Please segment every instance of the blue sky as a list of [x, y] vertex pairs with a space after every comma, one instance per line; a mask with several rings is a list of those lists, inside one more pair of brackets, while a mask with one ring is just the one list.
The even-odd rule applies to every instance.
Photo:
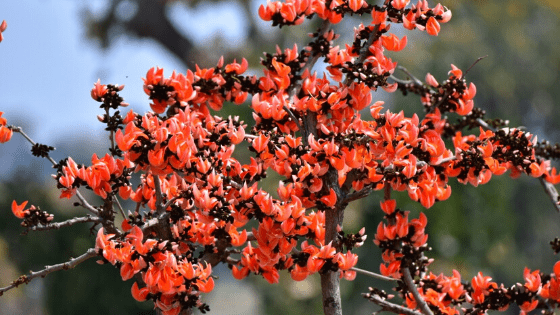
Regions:
[[[0, 45], [0, 109], [9, 123], [22, 123], [32, 137], [38, 142], [52, 143], [72, 133], [79, 132], [91, 136], [102, 135], [102, 126], [95, 118], [101, 111], [89, 95], [93, 83], [100, 77], [103, 83], [116, 83], [127, 85], [122, 95], [135, 111], [142, 112], [148, 109], [148, 100], [142, 89], [142, 78], [148, 69], [154, 66], [163, 67], [169, 75], [173, 69], [184, 70], [177, 60], [153, 41], [122, 38], [108, 51], [102, 51], [95, 43], [85, 39], [85, 31], [80, 13], [85, 7], [101, 14], [106, 1], [76, 1], [30, 0], [25, 2], [15, 1], [0, 1], [0, 20], [8, 21], [8, 27], [4, 34], [4, 40]], [[171, 16], [181, 30], [192, 35], [196, 41], [203, 41], [219, 31], [229, 38], [241, 38], [243, 29], [242, 12], [233, 4], [216, 7], [201, 5], [196, 11], [177, 5]]]

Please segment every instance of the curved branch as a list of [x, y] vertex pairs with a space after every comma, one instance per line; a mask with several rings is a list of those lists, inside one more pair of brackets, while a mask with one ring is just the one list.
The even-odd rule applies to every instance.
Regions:
[[93, 217], [89, 215], [85, 217], [77, 217], [65, 221], [53, 223], [46, 225], [37, 225], [29, 228], [21, 234], [25, 235], [32, 231], [40, 231], [53, 230], [57, 230], [63, 227], [70, 226], [79, 223], [86, 223], [88, 222], [101, 223], [102, 219], [98, 217]]
[[402, 270], [404, 281], [407, 286], [409, 290], [413, 295], [418, 307], [422, 312], [423, 314], [428, 315], [433, 315], [432, 311], [430, 309], [425, 301], [419, 293], [414, 282], [410, 273], [410, 270], [407, 268], [402, 268]]
[[80, 256], [76, 258], [71, 258], [70, 261], [51, 266], [46, 266], [43, 270], [36, 272], [31, 271], [29, 275], [23, 275], [14, 281], [8, 286], [0, 289], [0, 296], [2, 296], [4, 292], [17, 287], [22, 284], [27, 284], [33, 279], [39, 277], [44, 277], [49, 274], [56, 271], [62, 270], [66, 270], [71, 269], [75, 267], [79, 264], [85, 261], [98, 255], [96, 249], [90, 247], [85, 253]]
[[422, 315], [422, 313], [416, 311], [406, 307], [389, 302], [375, 294], [368, 293], [364, 293], [363, 296], [374, 303], [382, 307], [382, 310], [387, 311], [389, 311], [397, 314], [416, 315]]
[[[80, 201], [80, 205], [87, 209], [88, 210], [92, 213], [96, 215], [99, 215], [99, 211], [89, 204], [79, 191], [76, 190], [76, 195]], [[9, 126], [12, 131], [20, 133], [25, 139], [33, 145], [36, 145], [36, 142], [35, 142], [25, 133], [21, 127], [17, 126]], [[58, 163], [47, 154], [45, 158], [47, 158], [52, 164], [56, 166]]]
[[355, 271], [358, 273], [359, 273], [378, 279], [388, 281], [398, 281], [398, 279], [395, 279], [390, 277], [384, 276], [380, 274], [366, 270], [355, 267], [353, 267], [349, 269]]

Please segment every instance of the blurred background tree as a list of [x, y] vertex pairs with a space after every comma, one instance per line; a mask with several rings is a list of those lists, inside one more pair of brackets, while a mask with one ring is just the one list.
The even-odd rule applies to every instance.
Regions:
[[[488, 0], [466, 1], [451, 0], [442, 2], [454, 12], [451, 22], [444, 25], [438, 38], [433, 38], [424, 33], [404, 31], [395, 26], [397, 36], [408, 35], [409, 43], [406, 49], [389, 55], [420, 79], [429, 71], [439, 80], [445, 79], [451, 63], [466, 70], [477, 58], [488, 55], [468, 73], [468, 80], [474, 82], [478, 90], [474, 105], [487, 111], [487, 118], [510, 119], [510, 126], [524, 126], [541, 139], [560, 142], [559, 114], [555, 100], [560, 99], [559, 79], [560, 61], [560, 5], [554, 0]], [[437, 259], [432, 267], [433, 272], [450, 274], [452, 269], [458, 269], [465, 275], [474, 276], [479, 270], [508, 285], [521, 281], [524, 266], [549, 272], [557, 258], [548, 244], [560, 231], [558, 216], [537, 180], [524, 177], [512, 181], [506, 174], [481, 187], [464, 186], [452, 180], [454, 194], [450, 199], [427, 210], [429, 243], [434, 249], [429, 255]], [[214, 66], [221, 54], [227, 60], [247, 58], [255, 73], [260, 73], [258, 61], [263, 51], [273, 51], [277, 43], [282, 49], [298, 43], [300, 49], [306, 42], [306, 34], [315, 30], [317, 23], [308, 20], [302, 26], [277, 29], [259, 20], [256, 13], [260, 1], [200, 1], [118, 0], [104, 2], [96, 7], [82, 6], [83, 33], [89, 40], [88, 44], [108, 51], [119, 49], [123, 36], [129, 45], [141, 46], [154, 41], [182, 65], [177, 71], [183, 72], [197, 64], [206, 67]], [[4, 285], [22, 273], [78, 255], [93, 244], [94, 237], [87, 234], [89, 226], [76, 226], [57, 231], [19, 236], [20, 227], [9, 211], [11, 200], [33, 195], [32, 203], [55, 213], [55, 220], [70, 218], [78, 213], [68, 202], [58, 200], [52, 180], [40, 181], [52, 172], [46, 161], [30, 160], [26, 143], [14, 141], [0, 153], [0, 160], [18, 159], [20, 167], [0, 177], [0, 208], [3, 212], [0, 222], [0, 285]], [[23, 311], [32, 314], [97, 314], [102, 313], [151, 314], [149, 303], [137, 303], [130, 296], [130, 283], [121, 281], [117, 270], [90, 261], [74, 270], [49, 275], [44, 281], [7, 294], [1, 299], [10, 307], [7, 314]], [[207, 298], [214, 314], [313, 314], [321, 312], [319, 276], [313, 276], [301, 282], [292, 282], [288, 274], [282, 274], [280, 285], [270, 285], [256, 276], [240, 283], [232, 279], [227, 268], [220, 268], [216, 291]], [[358, 267], [378, 272], [381, 252], [371, 242], [376, 227], [382, 216], [379, 206], [380, 194], [375, 195], [350, 205], [345, 215], [345, 231], [355, 232], [365, 224], [370, 238], [359, 251]], [[240, 23], [243, 36], [234, 40], [222, 32], [202, 39], [188, 27], [194, 22], [185, 16], [203, 16], [208, 25], [216, 22], [214, 12], [223, 7], [231, 8], [230, 22]], [[343, 308], [346, 314], [369, 314], [377, 308], [359, 295], [370, 286], [391, 287], [376, 280], [359, 275], [354, 282], [343, 282]], [[70, 154], [80, 163], [88, 163], [92, 153], [104, 154], [105, 136], [96, 143], [88, 143], [84, 140], [54, 143], [58, 160]], [[423, 110], [417, 97], [380, 94], [376, 98], [383, 98], [392, 111], [404, 110], [407, 115]], [[341, 34], [340, 45], [350, 41], [357, 17], [334, 27]], [[421, 206], [408, 200], [406, 193], [396, 194], [399, 207], [417, 213]], [[252, 120], [247, 106], [236, 107], [230, 106], [223, 115], [238, 114], [250, 125]], [[397, 72], [396, 77], [407, 78], [403, 72]], [[98, 67], [103, 67], [105, 60], [98, 60]], [[365, 17], [362, 22], [369, 23], [371, 17]], [[37, 171], [44, 176], [37, 180]]]

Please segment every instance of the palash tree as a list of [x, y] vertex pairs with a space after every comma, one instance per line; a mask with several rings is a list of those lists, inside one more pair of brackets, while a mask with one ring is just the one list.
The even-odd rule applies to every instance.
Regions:
[[[524, 282], [508, 287], [479, 272], [467, 283], [456, 270], [449, 275], [430, 273], [426, 228], [429, 212], [413, 215], [396, 207], [391, 191], [407, 191], [410, 198], [427, 208], [450, 197], [449, 177], [456, 177], [460, 183], [478, 186], [508, 171], [515, 178], [523, 173], [539, 179], [558, 211], [558, 194], [553, 185], [560, 182], [560, 176], [549, 160], [560, 157], [560, 149], [518, 128], [509, 127], [504, 119], [485, 119], [483, 110], [474, 106], [475, 84], [466, 82], [466, 73], [452, 64], [449, 77], [441, 82], [428, 73], [423, 82], [386, 56], [384, 52], [403, 50], [408, 40], [389, 33], [391, 24], [402, 24], [405, 29], [424, 31], [435, 36], [451, 17], [451, 11], [439, 4], [431, 8], [425, 0], [412, 5], [406, 0], [385, 1], [382, 5], [372, 5], [362, 0], [340, 1], [292, 1], [262, 4], [258, 16], [276, 26], [297, 26], [307, 18], [323, 20], [321, 25], [304, 47], [280, 48], [262, 58], [262, 75], [246, 75], [247, 61], [225, 63], [221, 58], [215, 67], [164, 76], [163, 69], [151, 68], [144, 79], [144, 92], [150, 96], [152, 111], [142, 115], [131, 111], [121, 114], [119, 107], [127, 106], [120, 94], [124, 86], [96, 83], [90, 94], [105, 112], [98, 116], [111, 136], [109, 152], [101, 158], [93, 154], [91, 165], [79, 165], [69, 157], [56, 163], [48, 154], [55, 148], [34, 142], [18, 127], [9, 125], [0, 111], [0, 142], [7, 142], [16, 131], [32, 143], [32, 154], [49, 159], [56, 168], [54, 178], [63, 198], [78, 198], [74, 205], [84, 207], [87, 215], [56, 223], [51, 214], [23, 201], [12, 201], [12, 211], [22, 222], [25, 232], [55, 229], [80, 223], [92, 223], [97, 235], [94, 246], [77, 258], [22, 276], [0, 290], [0, 294], [57, 270], [72, 268], [89, 259], [118, 267], [123, 280], [133, 279], [131, 294], [138, 301], [151, 300], [161, 314], [189, 314], [196, 308], [203, 312], [209, 311], [202, 294], [213, 290], [212, 266], [227, 263], [236, 279], [258, 274], [271, 283], [279, 282], [279, 272], [286, 269], [296, 282], [316, 273], [320, 273], [324, 314], [342, 314], [339, 281], [367, 275], [395, 284], [392, 295], [377, 288], [364, 289], [364, 297], [390, 312], [408, 314], [468, 314], [507, 309], [514, 302], [525, 312], [540, 309], [551, 314], [560, 303], [560, 261], [549, 274], [525, 268]], [[380, 274], [357, 268], [358, 258], [351, 250], [367, 243], [365, 229], [352, 233], [343, 230], [344, 211], [350, 202], [367, 197], [376, 189], [385, 192], [379, 207], [386, 215], [371, 238], [383, 250]], [[419, 97], [425, 111], [410, 117], [384, 109], [384, 102], [372, 100], [378, 89]], [[371, 15], [371, 24], [355, 26], [354, 40], [341, 48], [332, 44], [338, 39], [333, 27], [348, 15]], [[250, 102], [254, 120], [249, 126], [235, 117], [223, 118], [212, 114], [233, 103], [239, 105]], [[283, 177], [274, 193], [265, 192], [261, 182], [271, 170]], [[245, 164], [234, 158], [233, 152], [245, 142], [253, 156]], [[103, 200], [93, 204], [79, 193], [80, 186], [91, 190]], [[320, 58], [327, 64], [327, 74], [319, 74], [312, 69]], [[136, 202], [136, 209], [125, 212], [118, 199]], [[131, 185], [132, 174], [140, 173], [140, 185]], [[560, 239], [551, 242], [554, 252], [560, 251]], [[3, 21], [0, 31], [7, 29]]]

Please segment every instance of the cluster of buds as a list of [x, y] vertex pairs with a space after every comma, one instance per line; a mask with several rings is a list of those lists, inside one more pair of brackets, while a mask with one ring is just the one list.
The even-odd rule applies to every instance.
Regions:
[[12, 212], [17, 218], [22, 219], [21, 226], [28, 228], [34, 227], [38, 225], [46, 226], [54, 220], [54, 215], [41, 210], [37, 207], [33, 205], [26, 209], [25, 207], [29, 201], [25, 201], [18, 205], [15, 200], [12, 203]]

